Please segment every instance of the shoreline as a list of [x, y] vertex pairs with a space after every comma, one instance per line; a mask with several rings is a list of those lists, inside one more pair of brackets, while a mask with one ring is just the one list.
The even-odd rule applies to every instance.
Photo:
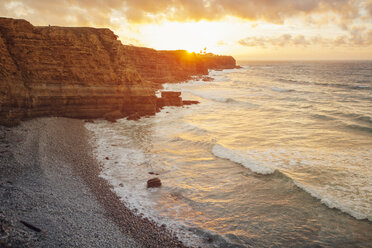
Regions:
[[[2, 201], [0, 208], [0, 223], [2, 228], [0, 235], [0, 245], [14, 247], [49, 247], [53, 246], [72, 247], [186, 247], [164, 226], [159, 226], [146, 218], [140, 217], [127, 208], [117, 195], [111, 190], [112, 186], [103, 178], [99, 177], [100, 165], [94, 157], [88, 138], [89, 132], [84, 126], [83, 120], [54, 117], [52, 118], [40, 118], [23, 122], [19, 126], [12, 128], [0, 127], [0, 190]], [[19, 221], [26, 221], [43, 231], [37, 232], [24, 225]]]

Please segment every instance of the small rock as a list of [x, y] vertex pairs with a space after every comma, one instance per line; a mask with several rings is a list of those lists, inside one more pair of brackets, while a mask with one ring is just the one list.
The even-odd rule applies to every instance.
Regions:
[[135, 113], [127, 117], [127, 120], [138, 120], [142, 117], [137, 113]]
[[120, 183], [119, 186], [122, 187], [124, 186], [123, 183]]
[[123, 115], [120, 110], [116, 110], [105, 114], [103, 117], [108, 121], [112, 122], [116, 122], [117, 119], [119, 119], [123, 118]]
[[214, 79], [214, 78], [207, 76], [203, 78], [202, 81], [207, 82], [215, 80]]
[[147, 188], [150, 188], [161, 187], [162, 184], [160, 179], [158, 178], [152, 178], [151, 180], [150, 178], [147, 182]]
[[197, 101], [185, 100], [183, 101], [183, 105], [190, 105], [194, 104], [198, 104], [201, 102]]
[[106, 160], [109, 160], [109, 157], [105, 157]]
[[153, 172], [149, 172], [150, 175], [160, 175], [157, 173]]

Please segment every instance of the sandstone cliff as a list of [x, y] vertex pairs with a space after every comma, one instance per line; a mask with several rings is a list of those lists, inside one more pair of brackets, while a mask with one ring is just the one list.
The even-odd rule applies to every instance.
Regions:
[[235, 61], [232, 57], [224, 56], [211, 56], [190, 54], [185, 51], [158, 51], [151, 49], [122, 45], [115, 34], [109, 29], [90, 28], [36, 27], [24, 20], [18, 20], [6, 18], [0, 18], [0, 124], [10, 125], [15, 124], [20, 120], [40, 116], [60, 116], [78, 118], [99, 118], [110, 112], [119, 110], [124, 117], [135, 113], [142, 116], [154, 114], [158, 110], [157, 101], [153, 86], [168, 82], [176, 82], [185, 80], [194, 75], [208, 74], [208, 69], [214, 69], [235, 68]]

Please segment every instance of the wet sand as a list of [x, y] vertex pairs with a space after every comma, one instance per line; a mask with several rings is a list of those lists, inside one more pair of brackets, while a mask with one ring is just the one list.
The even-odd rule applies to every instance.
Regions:
[[[185, 247], [164, 225], [160, 227], [148, 219], [138, 216], [127, 208], [111, 190], [111, 186], [103, 179], [99, 177], [100, 165], [93, 156], [92, 149], [88, 141], [88, 132], [84, 126], [84, 121], [64, 118], [41, 118], [24, 122], [13, 128], [0, 127], [0, 246], [21, 247]], [[41, 230], [40, 232], [24, 225], [21, 220]]]

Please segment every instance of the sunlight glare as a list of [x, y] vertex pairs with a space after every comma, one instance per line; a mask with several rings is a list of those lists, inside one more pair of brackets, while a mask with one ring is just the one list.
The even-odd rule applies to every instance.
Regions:
[[205, 52], [220, 53], [224, 51], [220, 41], [228, 39], [229, 34], [227, 24], [222, 22], [215, 22], [201, 21], [199, 22], [187, 22], [183, 23], [177, 22], [165, 22], [161, 24], [148, 24], [140, 26], [140, 30], [143, 36], [144, 43], [147, 44], [156, 49], [163, 50], [174, 50], [181, 49], [186, 50], [189, 52], [194, 52], [198, 53], [201, 51]]

